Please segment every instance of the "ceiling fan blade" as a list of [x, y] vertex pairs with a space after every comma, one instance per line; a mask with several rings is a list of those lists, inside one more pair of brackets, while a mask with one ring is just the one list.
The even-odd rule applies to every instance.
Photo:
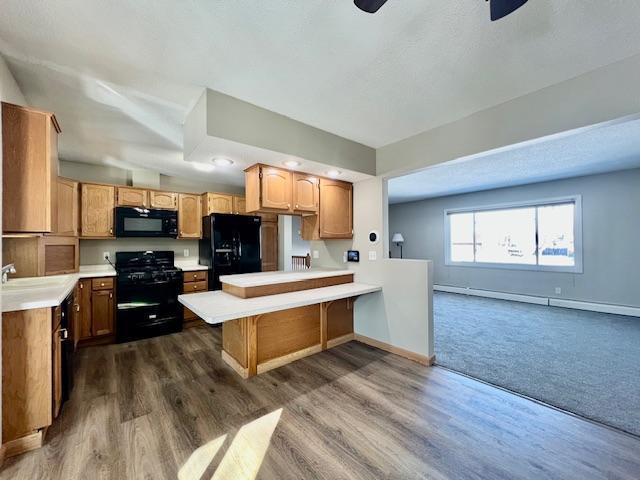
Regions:
[[375, 13], [385, 4], [387, 0], [354, 0], [354, 4], [360, 9], [368, 13]]
[[524, 5], [529, 0], [490, 0], [491, 20], [494, 21], [498, 20], [512, 13], [516, 10]]

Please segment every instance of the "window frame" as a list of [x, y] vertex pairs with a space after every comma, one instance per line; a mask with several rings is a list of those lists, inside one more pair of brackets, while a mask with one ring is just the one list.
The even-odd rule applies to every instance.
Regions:
[[[448, 209], [444, 209], [444, 235], [445, 265], [478, 268], [537, 271], [575, 273], [583, 273], [582, 210], [582, 195], [573, 195], [571, 196], [551, 198], [539, 200], [507, 203]], [[451, 261], [450, 214], [473, 213], [488, 211], [543, 207], [553, 205], [574, 203], [574, 235], [575, 261], [573, 266], [543, 265], [533, 265], [510, 263], [494, 263], [455, 261]], [[538, 212], [536, 208], [536, 237], [538, 234]], [[474, 252], [475, 250], [475, 221], [474, 223]]]

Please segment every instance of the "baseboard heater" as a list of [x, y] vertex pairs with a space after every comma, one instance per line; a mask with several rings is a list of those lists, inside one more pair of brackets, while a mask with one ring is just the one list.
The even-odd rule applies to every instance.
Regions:
[[640, 308], [627, 306], [570, 300], [526, 295], [469, 288], [441, 285], [434, 285], [434, 290], [438, 291], [489, 298], [522, 302], [557, 307], [574, 309], [629, 316], [640, 317]]

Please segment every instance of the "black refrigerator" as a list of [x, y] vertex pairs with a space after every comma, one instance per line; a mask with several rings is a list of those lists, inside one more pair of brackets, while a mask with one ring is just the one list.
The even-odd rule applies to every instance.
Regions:
[[199, 264], [209, 266], [209, 290], [221, 290], [220, 276], [234, 274], [261, 272], [261, 255], [260, 236], [261, 218], [256, 216], [248, 216], [221, 214], [214, 214], [203, 217], [203, 235], [199, 243]]

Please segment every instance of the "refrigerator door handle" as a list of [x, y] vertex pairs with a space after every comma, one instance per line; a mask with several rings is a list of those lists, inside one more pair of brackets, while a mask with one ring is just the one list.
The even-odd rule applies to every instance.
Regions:
[[242, 255], [242, 242], [240, 236], [240, 234], [238, 234], [238, 238], [239, 252], [239, 256], [241, 259]]

